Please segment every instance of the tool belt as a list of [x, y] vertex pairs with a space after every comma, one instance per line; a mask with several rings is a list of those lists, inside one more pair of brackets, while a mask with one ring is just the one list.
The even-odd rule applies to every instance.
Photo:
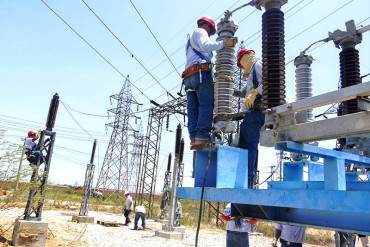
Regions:
[[195, 74], [200, 72], [204, 72], [211, 71], [212, 69], [212, 64], [210, 63], [205, 63], [201, 64], [196, 64], [192, 65], [185, 70], [182, 74], [182, 78], [185, 79]]

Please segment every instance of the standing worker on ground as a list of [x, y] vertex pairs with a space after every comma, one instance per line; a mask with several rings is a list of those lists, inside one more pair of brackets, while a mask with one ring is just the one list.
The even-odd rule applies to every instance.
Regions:
[[144, 231], [146, 226], [145, 219], [146, 221], [146, 215], [145, 217], [146, 212], [145, 207], [143, 205], [139, 205], [135, 207], [135, 212], [134, 225], [134, 229], [132, 230], [138, 230], [138, 222], [141, 218], [142, 228]]
[[281, 247], [302, 247], [305, 237], [305, 233], [306, 227], [293, 225], [285, 224], [276, 224], [275, 228], [274, 241], [272, 245], [273, 247], [277, 247], [277, 242], [280, 238]]
[[128, 226], [128, 225], [131, 221], [129, 217], [130, 214], [133, 208], [133, 201], [131, 196], [128, 191], [125, 191], [124, 196], [125, 194], [126, 199], [124, 208], [125, 224], [123, 225], [127, 226]]
[[257, 224], [256, 223], [256, 220], [251, 220], [249, 221], [244, 219], [240, 217], [231, 217], [231, 203], [228, 203], [225, 208], [223, 214], [221, 214], [221, 218], [223, 221], [227, 221], [226, 230], [227, 230], [226, 243], [226, 247], [249, 247], [249, 235], [253, 230], [253, 225]]
[[263, 80], [262, 75], [262, 63], [261, 59], [256, 60], [255, 52], [252, 50], [243, 48], [238, 52], [237, 59], [237, 65], [244, 70], [243, 78], [247, 80], [246, 92], [245, 109], [245, 116], [240, 126], [239, 147], [248, 150], [248, 188], [253, 188], [255, 177], [255, 164], [257, 159], [258, 147], [260, 136], [260, 130], [265, 121], [265, 113], [263, 112], [262, 99], [262, 84]]
[[181, 225], [182, 211], [182, 205], [179, 199], [177, 197], [176, 199], [176, 206], [175, 215], [174, 226], [179, 226]]
[[185, 70], [182, 74], [183, 82], [187, 96], [188, 127], [191, 143], [191, 149], [200, 149], [209, 143], [210, 139], [210, 134], [212, 127], [214, 99], [214, 91], [211, 60], [213, 56], [213, 51], [222, 49], [224, 47], [234, 47], [237, 42], [236, 38], [231, 38], [220, 41], [213, 41], [209, 38], [216, 33], [215, 21], [212, 18], [204, 16], [197, 20], [197, 27], [189, 38], [186, 47], [186, 63]]

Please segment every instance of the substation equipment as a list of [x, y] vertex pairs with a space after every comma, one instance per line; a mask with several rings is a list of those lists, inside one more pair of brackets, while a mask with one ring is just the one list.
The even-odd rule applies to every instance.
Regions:
[[[288, 0], [262, 0], [252, 1], [255, 7], [263, 7], [262, 26], [263, 100], [267, 119], [261, 131], [261, 145], [293, 154], [293, 161], [283, 163], [283, 180], [268, 182], [267, 189], [248, 189], [247, 150], [225, 145], [215, 145], [211, 148], [194, 152], [193, 162], [195, 183], [194, 187], [177, 187], [177, 197], [187, 199], [200, 200], [205, 172], [209, 159], [207, 154], [211, 151], [210, 164], [204, 187], [204, 200], [218, 202], [232, 202], [232, 215], [237, 215], [270, 221], [311, 226], [345, 232], [370, 235], [370, 179], [362, 181], [361, 177], [369, 177], [370, 167], [369, 149], [370, 145], [370, 82], [360, 82], [360, 72], [359, 53], [355, 46], [362, 41], [362, 34], [370, 29], [368, 26], [357, 29], [353, 21], [346, 22], [346, 31], [338, 30], [331, 33], [323, 41], [332, 41], [339, 48], [341, 84], [338, 90], [312, 97], [312, 88], [311, 65], [314, 59], [303, 51], [295, 60], [296, 72], [296, 101], [292, 103], [285, 103], [285, 61], [284, 14], [281, 8]], [[218, 52], [216, 72], [215, 107], [216, 118], [221, 111], [216, 107], [228, 106], [229, 90], [228, 81], [217, 77], [221, 68], [229, 67], [233, 55]], [[312, 116], [312, 108], [339, 103], [338, 116], [331, 118], [315, 121]], [[337, 139], [341, 147], [334, 150], [317, 147], [317, 141]], [[223, 31], [223, 25], [230, 25], [223, 18], [217, 27]], [[221, 92], [224, 87], [227, 93]], [[227, 107], [222, 113], [227, 113]], [[230, 15], [226, 18], [230, 21]], [[234, 35], [230, 31], [229, 36]]]

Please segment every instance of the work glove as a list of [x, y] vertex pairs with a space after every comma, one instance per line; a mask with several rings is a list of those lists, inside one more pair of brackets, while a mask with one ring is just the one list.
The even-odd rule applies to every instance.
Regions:
[[232, 37], [234, 38], [228, 38], [224, 39], [224, 47], [228, 47], [232, 48], [235, 47], [235, 46], [238, 41], [236, 37]]
[[245, 102], [245, 106], [250, 109], [252, 109], [254, 104], [254, 102], [258, 93], [257, 89], [252, 89], [250, 93], [246, 98]]

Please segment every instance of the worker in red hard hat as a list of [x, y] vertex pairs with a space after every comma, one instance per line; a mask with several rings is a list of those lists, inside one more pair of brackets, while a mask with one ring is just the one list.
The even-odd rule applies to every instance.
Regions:
[[39, 137], [39, 133], [37, 131], [33, 131], [31, 130], [27, 132], [27, 136], [24, 141], [25, 151], [26, 156], [31, 165], [36, 165], [42, 163], [41, 161], [42, 153], [39, 149], [38, 151], [36, 140], [37, 141]]
[[204, 16], [197, 20], [197, 27], [189, 37], [186, 46], [186, 63], [185, 70], [182, 74], [183, 82], [187, 96], [188, 129], [191, 142], [191, 149], [200, 149], [209, 143], [210, 139], [210, 134], [212, 126], [213, 117], [214, 95], [214, 91], [211, 60], [213, 56], [213, 51], [221, 49], [225, 47], [234, 47], [237, 42], [236, 38], [230, 38], [218, 41], [213, 41], [209, 38], [216, 33], [215, 21], [212, 18]]
[[257, 59], [254, 50], [242, 48], [238, 53], [237, 58], [237, 65], [244, 70], [243, 78], [246, 80], [246, 97], [244, 106], [245, 116], [240, 126], [239, 147], [248, 150], [248, 187], [253, 189], [257, 167], [258, 146], [260, 137], [260, 131], [265, 121], [265, 113], [263, 112], [262, 101], [262, 84], [263, 80], [262, 75], [262, 63], [261, 59]]

